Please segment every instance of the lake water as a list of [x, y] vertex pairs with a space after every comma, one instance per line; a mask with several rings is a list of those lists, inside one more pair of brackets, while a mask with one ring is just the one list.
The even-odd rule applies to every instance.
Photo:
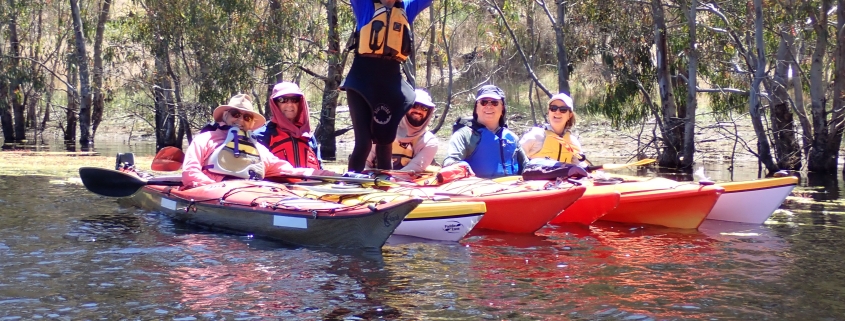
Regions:
[[[65, 179], [43, 176], [0, 176], [0, 321], [45, 319], [68, 320], [619, 320], [845, 320], [845, 230], [842, 218], [841, 181], [815, 177], [806, 179], [768, 223], [761, 226], [706, 221], [698, 231], [599, 222], [591, 227], [571, 226], [547, 227], [530, 236], [478, 232], [458, 243], [408, 241], [393, 237], [380, 254], [304, 249], [238, 235], [209, 232], [175, 222], [158, 213], [120, 207], [116, 200], [98, 196]], [[722, 164], [708, 166], [708, 176], [722, 182], [730, 177]], [[756, 170], [753, 164], [737, 169], [736, 179], [754, 179]], [[646, 168], [627, 173], [653, 175]], [[127, 151], [119, 148], [105, 153]]]

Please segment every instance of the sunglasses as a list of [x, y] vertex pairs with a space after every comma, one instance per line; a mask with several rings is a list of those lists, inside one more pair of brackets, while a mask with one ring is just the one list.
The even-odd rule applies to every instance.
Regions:
[[417, 109], [422, 111], [426, 111], [430, 108], [427, 106], [419, 103], [415, 103], [412, 107], [412, 109]]
[[562, 113], [572, 112], [571, 111], [572, 109], [571, 108], [567, 106], [549, 105], [549, 111], [551, 112], [555, 112], [559, 111]]
[[300, 96], [282, 96], [280, 97], [274, 98], [274, 103], [279, 104], [289, 102], [294, 103], [298, 103], [302, 100]]
[[480, 100], [479, 102], [481, 106], [486, 106], [489, 104], [490, 104], [494, 107], [500, 106], [499, 105], [500, 102], [497, 100]]
[[234, 109], [231, 109], [228, 111], [230, 116], [234, 118], [241, 118], [241, 116], [243, 120], [247, 122], [251, 122], [253, 120], [253, 116], [252, 115], [247, 113], [243, 113], [239, 111]]

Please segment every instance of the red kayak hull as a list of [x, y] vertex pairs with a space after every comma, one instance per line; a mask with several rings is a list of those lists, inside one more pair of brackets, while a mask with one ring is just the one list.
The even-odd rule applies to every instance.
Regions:
[[620, 201], [620, 193], [616, 191], [593, 191], [589, 189], [578, 199], [562, 213], [548, 223], [557, 225], [568, 224], [578, 224], [589, 225], [598, 220], [619, 205]]

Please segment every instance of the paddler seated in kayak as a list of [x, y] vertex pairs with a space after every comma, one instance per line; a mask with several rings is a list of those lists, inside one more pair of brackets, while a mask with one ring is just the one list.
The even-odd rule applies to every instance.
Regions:
[[252, 134], [257, 141], [266, 147], [277, 157], [288, 162], [295, 167], [304, 168], [322, 169], [317, 142], [311, 131], [308, 103], [298, 85], [291, 82], [281, 82], [274, 86], [268, 103], [272, 118], [266, 125], [255, 130]]
[[[421, 89], [415, 89], [416, 96], [414, 105], [408, 111], [399, 124], [396, 137], [392, 145], [392, 169], [414, 172], [418, 173], [424, 171], [434, 160], [440, 141], [434, 134], [428, 131], [428, 125], [434, 117], [435, 105], [427, 92]], [[376, 156], [375, 149], [371, 149], [367, 162], [367, 168], [380, 168], [375, 162]]]
[[262, 115], [254, 111], [252, 99], [249, 95], [239, 94], [232, 97], [227, 104], [217, 107], [213, 113], [214, 123], [207, 125], [196, 135], [185, 153], [182, 176], [183, 187], [192, 187], [216, 183], [228, 178], [256, 179], [287, 174], [298, 175], [313, 175], [334, 176], [334, 172], [310, 168], [296, 168], [286, 161], [276, 157], [264, 146], [258, 143], [250, 136], [250, 132], [264, 125], [266, 121]]
[[477, 92], [472, 122], [467, 126], [459, 129], [451, 136], [446, 156], [443, 162], [444, 168], [462, 161], [467, 163], [476, 176], [484, 178], [495, 178], [505, 176], [522, 174], [528, 160], [518, 141], [518, 136], [509, 130], [506, 123], [506, 109], [505, 94], [499, 87], [492, 85], [484, 85]]
[[520, 146], [526, 153], [529, 159], [546, 158], [568, 164], [575, 164], [585, 168], [587, 164], [581, 164], [585, 159], [582, 153], [581, 143], [571, 131], [576, 121], [576, 117], [572, 98], [563, 92], [552, 96], [548, 103], [548, 118], [549, 122], [541, 127], [535, 127], [526, 132], [519, 141]]

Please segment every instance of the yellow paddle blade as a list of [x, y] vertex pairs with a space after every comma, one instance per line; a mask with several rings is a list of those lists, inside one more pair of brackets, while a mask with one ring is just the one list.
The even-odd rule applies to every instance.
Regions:
[[656, 159], [643, 159], [638, 161], [630, 163], [622, 164], [605, 164], [601, 165], [601, 169], [608, 170], [625, 168], [635, 166], [640, 166], [650, 164], [656, 162]]

